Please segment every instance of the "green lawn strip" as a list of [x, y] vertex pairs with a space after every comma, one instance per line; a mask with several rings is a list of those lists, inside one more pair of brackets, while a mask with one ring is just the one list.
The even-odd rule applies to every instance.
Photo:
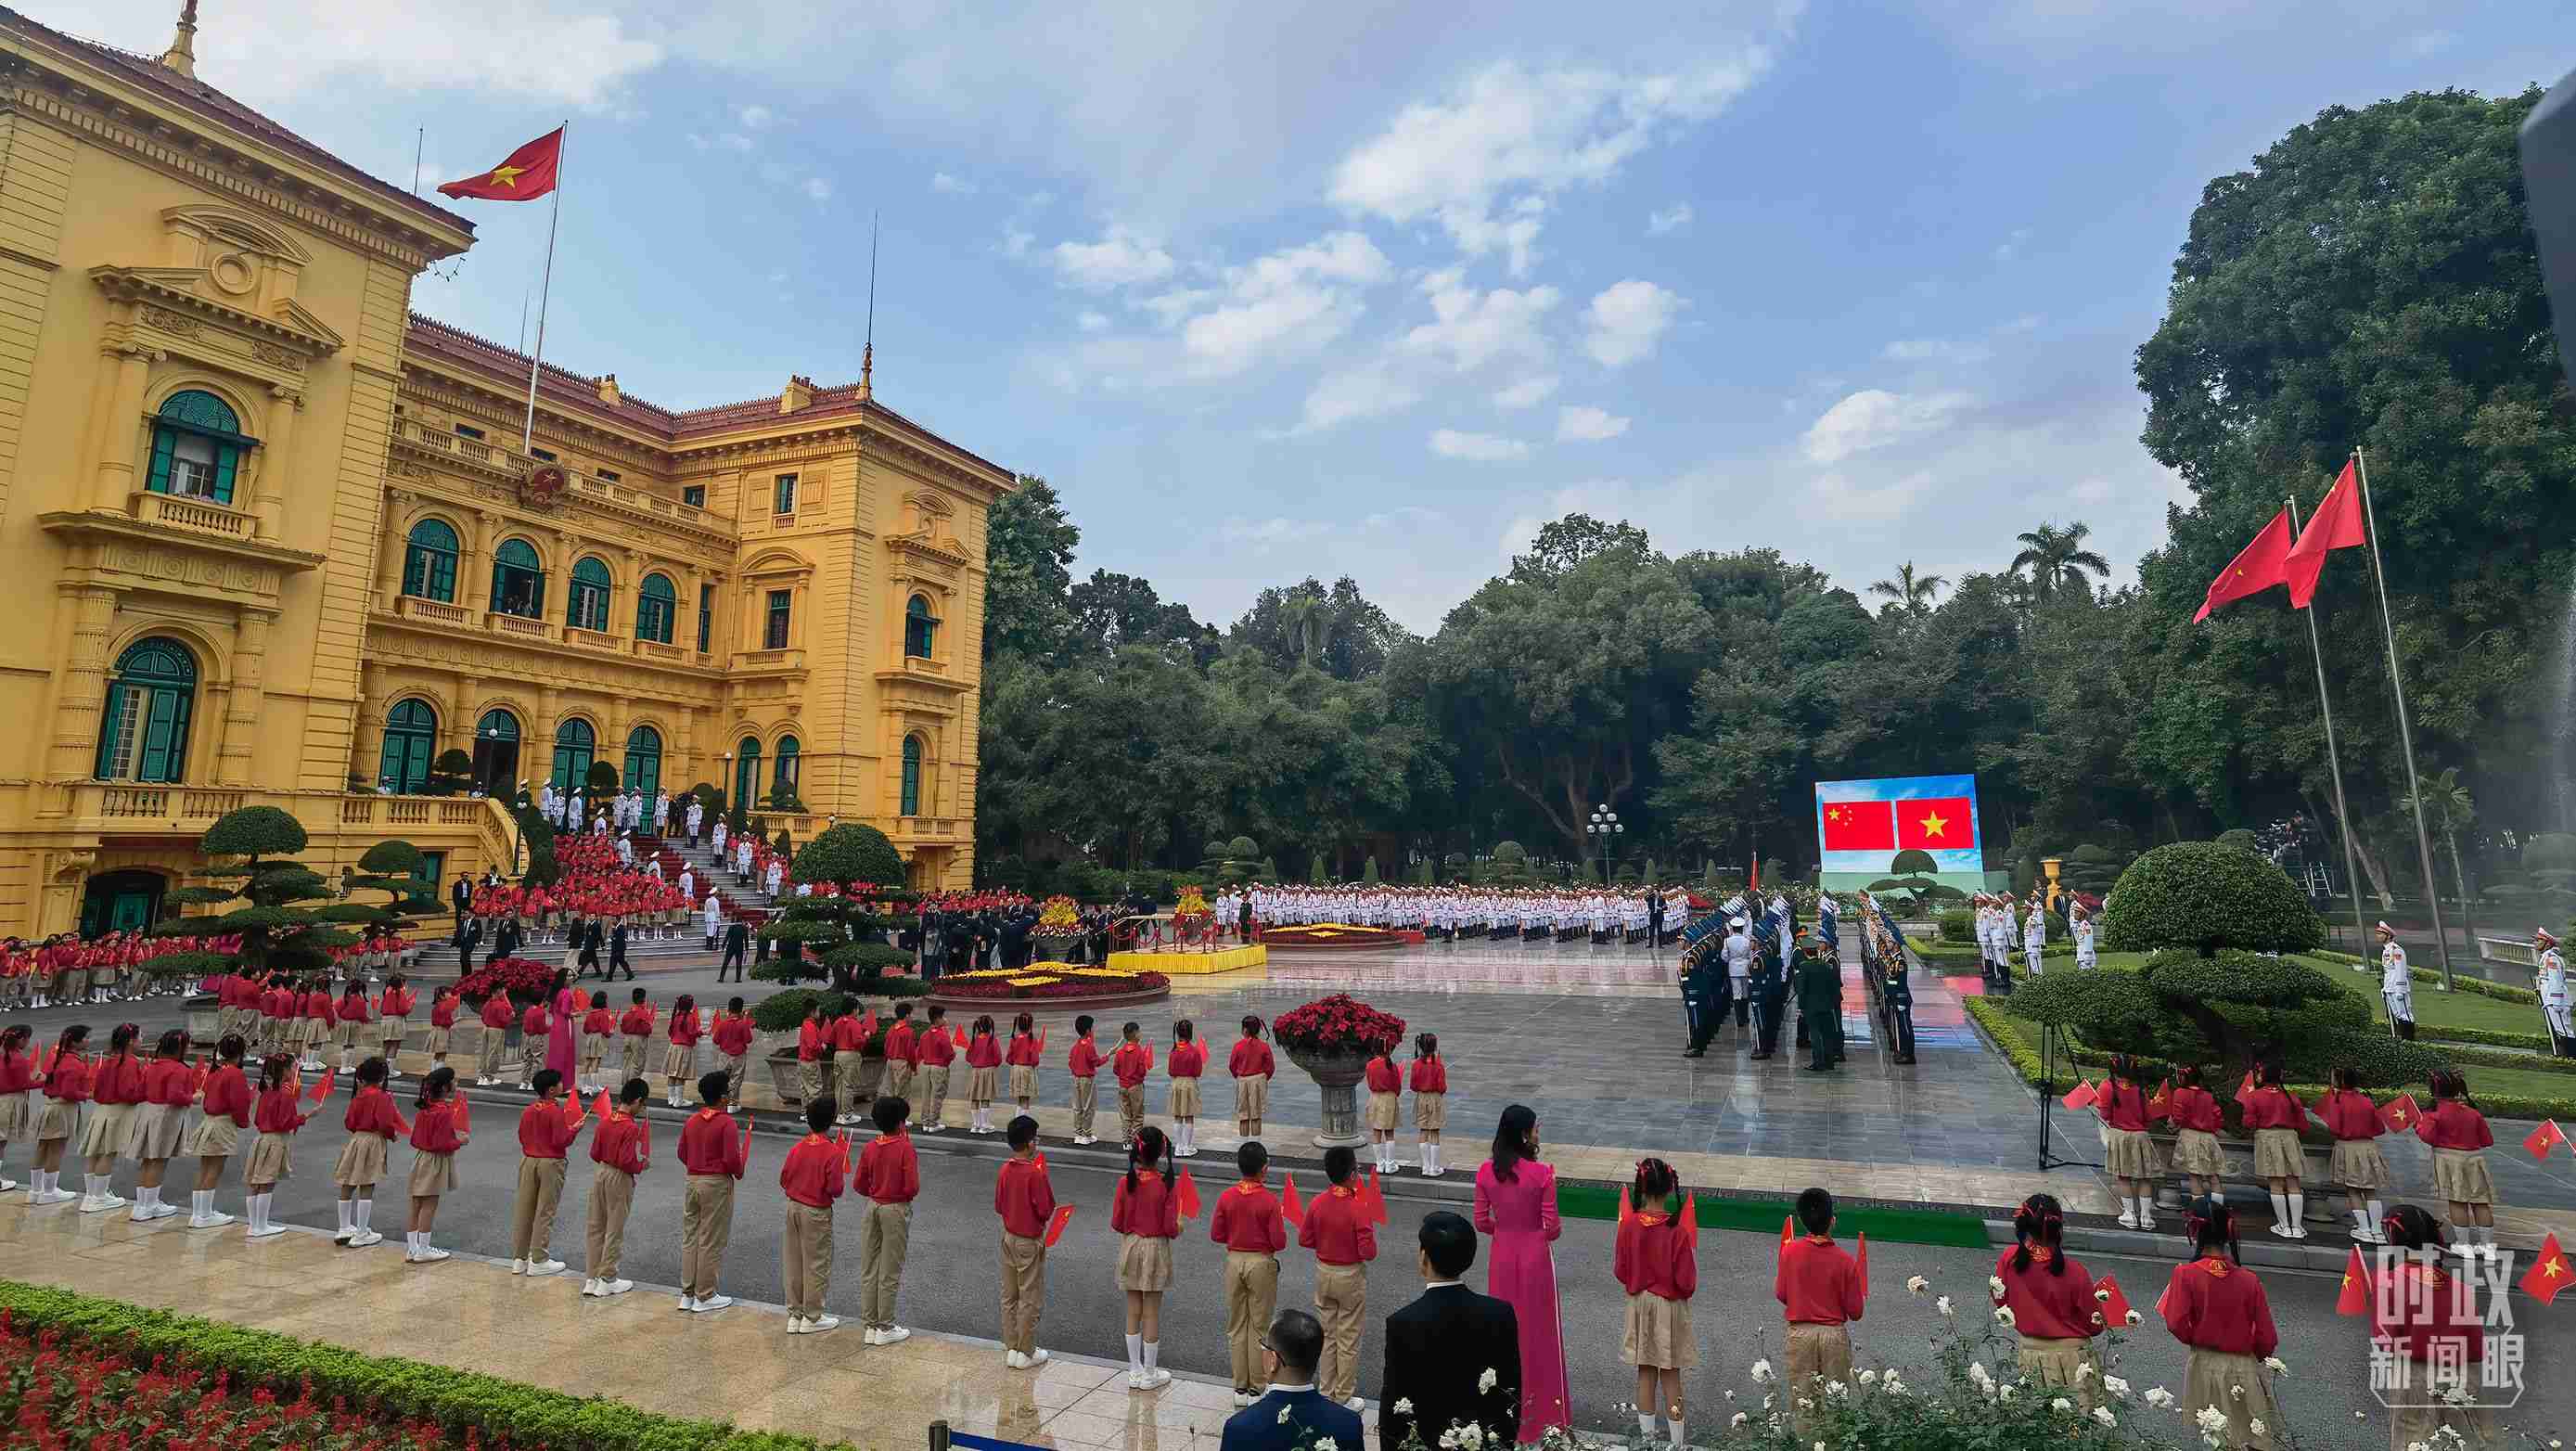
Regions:
[[238, 1392], [266, 1389], [290, 1400], [308, 1383], [319, 1400], [345, 1399], [352, 1414], [391, 1430], [408, 1421], [430, 1421], [461, 1441], [469, 1432], [527, 1448], [638, 1448], [642, 1451], [818, 1451], [823, 1443], [804, 1437], [738, 1430], [728, 1425], [659, 1415], [599, 1397], [583, 1398], [475, 1372], [434, 1366], [38, 1285], [0, 1280], [0, 1309], [20, 1331], [53, 1331], [122, 1355], [138, 1366], [184, 1362], [203, 1373], [229, 1372]]
[[[2473, 990], [2438, 991], [2438, 973], [2429, 984], [2420, 979], [2411, 997], [2420, 1032], [2433, 1036], [2447, 1036], [2456, 1031], [2478, 1035], [2464, 1040], [2545, 1050], [2548, 1045], [2536, 999], [2528, 1003], [2515, 1002]], [[2388, 1018], [2377, 969], [2356, 973], [2348, 965], [2313, 957], [2307, 958], [2352, 993], [2367, 999], [2375, 1020], [2384, 1023]]]
[[[1865, 1232], [1880, 1241], [1974, 1248], [1988, 1244], [1984, 1221], [1973, 1215], [1948, 1211], [1841, 1205], [1837, 1214], [1837, 1236], [1850, 1237]], [[1794, 1213], [1794, 1204], [1787, 1199], [1739, 1198], [1712, 1194], [1695, 1199], [1695, 1217], [1701, 1228], [1778, 1234], [1783, 1221]], [[1561, 1217], [1615, 1221], [1618, 1213], [1619, 1190], [1609, 1186], [1560, 1183], [1557, 1193]]]

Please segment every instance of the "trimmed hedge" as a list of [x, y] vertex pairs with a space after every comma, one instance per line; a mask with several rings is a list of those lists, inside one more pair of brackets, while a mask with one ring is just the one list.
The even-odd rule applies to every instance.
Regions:
[[2186, 842], [2163, 845], [2142, 855], [2123, 872], [2106, 902], [2102, 923], [2103, 951], [2147, 951], [2184, 946], [2208, 954], [2223, 948], [2289, 952], [2312, 950], [2324, 943], [2324, 924], [2304, 894], [2275, 864], [2253, 851], [2217, 843]]
[[657, 1415], [606, 1399], [577, 1397], [476, 1372], [427, 1365], [36, 1285], [0, 1280], [0, 1310], [22, 1332], [53, 1332], [148, 1367], [156, 1359], [189, 1366], [208, 1377], [227, 1372], [241, 1393], [264, 1389], [290, 1399], [309, 1384], [317, 1400], [346, 1399], [353, 1413], [393, 1428], [406, 1421], [429, 1421], [459, 1440], [471, 1433], [523, 1448], [619, 1448], [623, 1451], [818, 1451], [823, 1443], [800, 1436], [738, 1430], [728, 1425]]

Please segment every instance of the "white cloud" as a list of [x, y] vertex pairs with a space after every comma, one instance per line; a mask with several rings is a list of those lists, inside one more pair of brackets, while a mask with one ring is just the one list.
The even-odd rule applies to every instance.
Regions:
[[[266, 0], [211, 8], [195, 42], [200, 76], [254, 104], [276, 106], [328, 83], [351, 83], [379, 103], [384, 90], [442, 91], [463, 87], [493, 95], [599, 111], [612, 110], [633, 83], [672, 55], [652, 21], [635, 22], [585, 0], [454, 0], [442, 5], [398, 7], [350, 5], [344, 0]], [[65, 6], [50, 7], [46, 20], [156, 54], [168, 42], [173, 6], [119, 6], [142, 16], [60, 15]], [[497, 145], [496, 157], [534, 134], [532, 122], [498, 121], [471, 137], [476, 153]], [[70, 7], [93, 13], [105, 8], [94, 3]]]
[[1586, 310], [1586, 351], [1602, 365], [1615, 368], [1652, 356], [1661, 336], [1687, 301], [1652, 282], [1629, 278], [1599, 293]]
[[747, 153], [754, 149], [755, 143], [750, 137], [737, 132], [727, 132], [719, 135], [716, 144], [725, 149], [740, 153]]
[[1916, 438], [1943, 428], [1969, 401], [1964, 393], [1901, 395], [1870, 388], [1854, 392], [1833, 405], [1813, 423], [1801, 438], [1801, 450], [1812, 463], [1831, 465], [1853, 455]]
[[999, 251], [1006, 257], [1016, 259], [1025, 257], [1036, 240], [1034, 234], [1016, 225], [1006, 225]]
[[757, 130], [767, 127], [774, 119], [774, 114], [769, 107], [759, 104], [749, 104], [738, 108], [736, 115], [740, 125], [749, 130]]
[[1356, 232], [1342, 231], [1301, 246], [1274, 252], [1226, 273], [1226, 302], [1189, 318], [1181, 327], [1181, 341], [1200, 376], [1228, 376], [1253, 366], [1282, 344], [1310, 350], [1344, 334], [1360, 316], [1359, 292], [1391, 275], [1391, 265], [1373, 244]]
[[1586, 405], [1561, 407], [1556, 437], [1558, 441], [1600, 441], [1618, 437], [1627, 431], [1631, 421], [1628, 417], [1613, 415], [1600, 408]]
[[1159, 245], [1133, 234], [1113, 223], [1095, 243], [1061, 242], [1050, 251], [1060, 277], [1071, 285], [1094, 291], [1109, 291], [1156, 281], [1175, 271], [1175, 260]]
[[1663, 236], [1688, 225], [1694, 218], [1694, 210], [1688, 202], [1682, 202], [1667, 208], [1659, 209], [1651, 213], [1648, 220], [1648, 230], [1650, 236]]
[[1708, 119], [1751, 86], [1771, 62], [1767, 48], [1748, 43], [1728, 54], [1683, 71], [1646, 75], [1591, 69], [1531, 71], [1513, 61], [1500, 62], [1467, 79], [1443, 99], [1406, 106], [1381, 133], [1348, 153], [1335, 169], [1329, 196], [1342, 207], [1402, 225], [1432, 217], [1471, 258], [1501, 250], [1513, 275], [1524, 274], [1535, 259], [1540, 216], [1548, 198], [1573, 186], [1603, 183], [1666, 130]]
[[1991, 255], [1996, 262], [2007, 262], [2015, 260], [2031, 235], [2031, 228], [2013, 228], [2004, 241], [1993, 247]]
[[1430, 447], [1433, 453], [1444, 458], [1478, 462], [1493, 462], [1519, 459], [1529, 453], [1526, 442], [1493, 435], [1470, 433], [1443, 428], [1430, 434]]
[[1219, 526], [1218, 537], [1222, 542], [1246, 546], [1257, 553], [1283, 547], [1306, 546], [1328, 539], [1355, 541], [1368, 537], [1419, 530], [1446, 522], [1445, 516], [1434, 510], [1415, 506], [1404, 506], [1391, 510], [1367, 514], [1353, 521], [1331, 516], [1277, 516], [1256, 520], [1227, 519]]
[[832, 187], [828, 180], [818, 175], [806, 178], [801, 189], [809, 199], [818, 203], [828, 200], [832, 194]]
[[931, 185], [934, 192], [950, 195], [972, 195], [977, 189], [974, 184], [941, 170], [933, 175]]
[[1559, 385], [1559, 379], [1553, 375], [1538, 375], [1523, 379], [1495, 392], [1491, 401], [1495, 407], [1507, 410], [1516, 410], [1536, 406], [1554, 393]]
[[1434, 309], [1434, 321], [1415, 327], [1405, 335], [1404, 346], [1409, 352], [1440, 358], [1459, 372], [1473, 371], [1498, 358], [1542, 360], [1548, 351], [1538, 325], [1561, 298], [1555, 288], [1543, 286], [1523, 290], [1501, 289], [1480, 293], [1465, 283], [1461, 270], [1449, 269], [1428, 275], [1417, 287]]
[[1991, 349], [1984, 344], [1971, 341], [1932, 339], [1890, 341], [1882, 350], [1881, 357], [1888, 361], [1966, 366], [1982, 363], [1991, 358]]
[[1105, 314], [1096, 310], [1085, 309], [1076, 316], [1077, 327], [1083, 332], [1101, 332], [1109, 328], [1112, 320]]
[[1408, 408], [1421, 398], [1421, 387], [1411, 376], [1380, 361], [1326, 372], [1311, 388], [1302, 405], [1300, 422], [1291, 435], [1308, 435], [1328, 431], [1342, 424], [1382, 416]]

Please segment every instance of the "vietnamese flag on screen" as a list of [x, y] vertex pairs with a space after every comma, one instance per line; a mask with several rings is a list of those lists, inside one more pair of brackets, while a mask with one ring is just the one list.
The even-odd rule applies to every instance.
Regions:
[[1824, 803], [1822, 809], [1822, 846], [1825, 851], [1886, 851], [1895, 849], [1896, 833], [1891, 803], [1883, 801], [1841, 801]]
[[1915, 798], [1895, 803], [1897, 849], [1950, 850], [1971, 848], [1976, 845], [1973, 805], [1969, 797]]

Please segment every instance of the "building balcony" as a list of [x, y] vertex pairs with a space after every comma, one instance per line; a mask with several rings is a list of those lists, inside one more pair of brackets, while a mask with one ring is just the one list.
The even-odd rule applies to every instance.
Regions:
[[588, 649], [612, 653], [627, 653], [627, 642], [609, 633], [567, 626], [563, 631], [563, 637], [566, 642]]
[[729, 673], [736, 678], [749, 677], [802, 675], [805, 669], [805, 652], [797, 647], [741, 652], [733, 658]]
[[896, 818], [888, 835], [897, 844], [935, 844], [959, 841], [971, 836], [971, 822], [963, 818], [923, 816], [902, 816]]
[[675, 645], [638, 637], [633, 642], [633, 653], [639, 658], [655, 662], [681, 664], [706, 664], [708, 658]]
[[493, 611], [485, 614], [486, 629], [498, 635], [542, 641], [552, 641], [560, 638], [556, 627], [549, 621]]
[[404, 595], [397, 599], [394, 613], [406, 618], [457, 627], [472, 628], [475, 622], [474, 613], [463, 607], [415, 596]]
[[247, 541], [256, 537], [256, 520], [250, 513], [210, 500], [138, 490], [129, 497], [129, 514], [137, 521], [155, 527], [229, 541]]
[[898, 666], [875, 672], [875, 679], [882, 685], [915, 687], [914, 691], [905, 693], [910, 699], [935, 699], [963, 694], [971, 688], [957, 673], [950, 662], [925, 657], [908, 655], [902, 657]]
[[296, 817], [312, 835], [401, 827], [404, 837], [432, 847], [460, 845], [466, 838], [507, 838], [510, 822], [497, 803], [481, 798], [406, 796], [320, 791], [282, 791], [240, 787], [88, 781], [64, 785], [57, 803], [72, 829], [111, 838], [197, 838], [220, 817], [246, 806], [274, 806]]

